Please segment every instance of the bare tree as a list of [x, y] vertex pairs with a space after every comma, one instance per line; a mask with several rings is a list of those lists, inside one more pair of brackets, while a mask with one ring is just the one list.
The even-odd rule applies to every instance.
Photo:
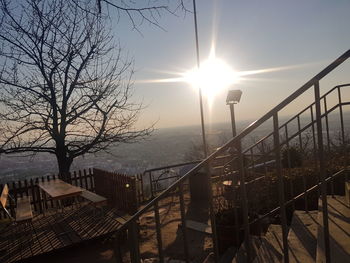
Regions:
[[113, 144], [135, 142], [149, 135], [153, 129], [153, 125], [139, 130], [134, 128], [143, 104], [133, 102], [131, 77], [133, 72], [132, 61], [123, 58], [120, 48], [115, 44], [109, 31], [107, 18], [98, 12], [96, 1], [30, 0], [20, 1], [0, 0], [1, 20], [0, 25], [0, 153], [8, 154], [25, 152], [54, 154], [58, 162], [59, 172], [63, 180], [69, 180], [67, 175], [74, 158], [89, 153], [94, 153], [108, 149]]
[[[193, 2], [190, 0], [146, 0], [142, 1], [126, 0], [96, 0], [99, 13], [103, 12], [104, 6], [107, 11], [111, 10], [111, 16], [116, 16], [118, 20], [125, 16], [128, 18], [132, 25], [132, 28], [140, 32], [138, 27], [145, 22], [151, 25], [162, 28], [159, 21], [163, 13], [167, 13], [169, 14], [176, 15], [181, 12], [185, 14], [190, 11], [187, 6], [188, 6]], [[78, 0], [71, 0], [74, 1], [80, 1]]]

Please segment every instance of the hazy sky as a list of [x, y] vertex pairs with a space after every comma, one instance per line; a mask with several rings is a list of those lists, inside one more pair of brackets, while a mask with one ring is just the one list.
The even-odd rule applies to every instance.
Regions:
[[[227, 62], [237, 71], [241, 71], [283, 67], [284, 70], [250, 76], [234, 85], [231, 89], [241, 89], [243, 93], [241, 101], [236, 107], [236, 119], [241, 120], [258, 118], [289, 95], [350, 47], [350, 0], [295, 0], [291, 1], [273, 0], [197, 0], [200, 54], [203, 61], [208, 57], [213, 41], [216, 45], [216, 55]], [[178, 17], [164, 14], [160, 20], [160, 24], [166, 31], [145, 23], [139, 27], [142, 35], [131, 28], [131, 25], [127, 19], [122, 19], [115, 27], [115, 31], [125, 52], [135, 58], [135, 99], [141, 100], [148, 106], [140, 117], [141, 126], [157, 121], [157, 128], [200, 124], [198, 92], [186, 83], [144, 83], [145, 80], [162, 79], [177, 77], [176, 73], [184, 72], [196, 65], [193, 15], [180, 13]], [[205, 122], [209, 125], [216, 122], [225, 122], [230, 120], [229, 109], [225, 104], [227, 90], [217, 96], [211, 110], [205, 102]], [[349, 81], [349, 70], [336, 73], [336, 78], [327, 80], [322, 87], [326, 89], [336, 84]], [[282, 114], [290, 114], [296, 110], [292, 106]], [[192, 9], [191, 0], [187, 6]]]

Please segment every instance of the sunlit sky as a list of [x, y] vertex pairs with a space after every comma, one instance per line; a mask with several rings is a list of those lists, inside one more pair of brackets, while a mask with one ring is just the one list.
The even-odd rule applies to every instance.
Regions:
[[[307, 0], [282, 1], [278, 0], [216, 0], [197, 0], [200, 57], [202, 62], [208, 57], [213, 46], [217, 57], [222, 59], [236, 71], [249, 71], [275, 68], [264, 73], [245, 76], [230, 88], [243, 90], [241, 101], [236, 107], [236, 120], [257, 119], [280, 102], [344, 52], [350, 48], [350, 34], [349, 30], [350, 20], [350, 1], [346, 0]], [[191, 13], [179, 13], [178, 16], [164, 14], [159, 21], [164, 30], [145, 23], [139, 26], [140, 33], [132, 29], [131, 23], [126, 19], [121, 19], [115, 26], [114, 30], [125, 52], [135, 59], [135, 84], [134, 99], [141, 100], [147, 107], [140, 116], [139, 126], [143, 127], [155, 122], [158, 128], [200, 124], [198, 90], [183, 82], [153, 82], [153, 80], [177, 78], [181, 74], [196, 66], [195, 39], [193, 17]], [[206, 124], [230, 121], [229, 108], [225, 103], [227, 88], [216, 95], [211, 107], [204, 96], [205, 120]], [[322, 86], [326, 89], [331, 85], [350, 81], [345, 71], [339, 71], [337, 81], [331, 79]], [[292, 114], [294, 110], [291, 106], [284, 114]], [[190, 2], [188, 7], [192, 9]]]

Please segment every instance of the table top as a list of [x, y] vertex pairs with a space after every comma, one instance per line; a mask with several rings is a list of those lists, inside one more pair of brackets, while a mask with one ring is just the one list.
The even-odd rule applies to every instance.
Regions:
[[53, 199], [60, 199], [73, 196], [79, 195], [82, 193], [83, 189], [79, 187], [74, 186], [63, 181], [59, 179], [54, 179], [56, 180], [52, 180], [43, 182], [41, 182], [37, 185]]

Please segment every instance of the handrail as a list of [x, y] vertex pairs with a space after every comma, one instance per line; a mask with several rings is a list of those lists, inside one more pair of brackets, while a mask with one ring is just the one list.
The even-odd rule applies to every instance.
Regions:
[[[183, 166], [191, 164], [199, 163], [203, 161], [203, 159], [199, 160], [189, 161], [188, 162], [173, 164], [174, 165], [170, 165], [159, 167], [153, 168], [145, 170], [143, 173], [144, 174], [151, 172], [167, 169], [172, 168]], [[218, 158], [224, 158], [228, 156], [226, 156], [218, 156]]]
[[181, 163], [176, 164], [172, 165], [165, 166], [161, 167], [158, 167], [150, 169], [144, 171], [143, 174], [145, 174], [151, 172], [167, 169], [183, 166], [191, 164], [199, 163], [203, 161], [204, 160], [195, 160], [197, 161], [192, 161]]
[[[287, 124], [292, 121], [311, 107], [316, 103], [314, 102], [308, 106], [292, 117], [290, 119], [280, 126], [280, 128], [281, 128]], [[335, 90], [339, 88], [350, 86], [350, 83], [345, 83], [347, 84], [343, 84], [335, 86], [323, 95], [320, 98], [320, 100], [324, 99], [326, 97]]]
[[[286, 144], [297, 136], [304, 131], [309, 128], [313, 125], [316, 124], [316, 120], [314, 120], [307, 124], [299, 131], [291, 135], [283, 141], [279, 143], [282, 145]], [[242, 154], [245, 154], [264, 141], [269, 137], [273, 136], [273, 132], [271, 132], [266, 135], [253, 144], [247, 147], [246, 149], [242, 150]], [[316, 103], [314, 102], [308, 106], [297, 114], [289, 119], [284, 123], [280, 125], [278, 129], [282, 129], [292, 121], [311, 107]], [[335, 90], [343, 87], [347, 87], [350, 86], [350, 83], [346, 83], [348, 84], [343, 84], [335, 86], [321, 97], [320, 96], [320, 100], [324, 99], [325, 97]], [[349, 105], [349, 103], [341, 103], [335, 105], [331, 108], [321, 115], [321, 118], [325, 117], [337, 108], [343, 105]], [[224, 167], [232, 163], [238, 159], [238, 157], [236, 157], [225, 164], [223, 165]], [[267, 155], [274, 151], [272, 149], [269, 151], [265, 152], [265, 155]]]
[[[283, 128], [288, 124], [299, 116], [314, 105], [316, 103], [314, 102], [289, 119], [284, 123], [279, 126], [279, 130]], [[258, 141], [248, 147], [244, 150], [242, 150], [242, 153], [248, 152], [249, 150], [268, 138], [268, 137], [273, 136], [273, 132], [270, 132]], [[346, 83], [348, 84], [343, 84], [335, 86], [321, 97], [320, 96], [320, 100], [324, 99], [325, 97], [335, 90], [339, 88], [346, 87], [350, 86], [350, 83]], [[306, 125], [298, 132], [288, 137], [290, 137], [291, 138], [287, 140], [289, 141], [295, 137], [301, 132], [309, 128], [314, 124], [316, 123], [316, 119]], [[347, 103], [340, 103], [342, 104], [337, 104], [335, 105], [320, 116], [322, 117], [326, 116], [334, 110], [341, 105], [345, 105]], [[284, 145], [285, 142], [280, 143]], [[265, 153], [268, 154], [269, 152]]]
[[[296, 196], [292, 198], [288, 201], [286, 201], [285, 206], [290, 205], [297, 200], [314, 191], [320, 188], [321, 187], [321, 183], [318, 183], [310, 187], [303, 192]], [[252, 225], [257, 222], [274, 214], [279, 211], [281, 207], [279, 206], [272, 210], [256, 219], [249, 223], [251, 225]], [[349, 168], [347, 167], [331, 175], [325, 180], [326, 182], [327, 183], [333, 180], [334, 180], [334, 178], [344, 173], [345, 172], [349, 172]]]
[[135, 221], [141, 215], [147, 211], [162, 199], [166, 195], [172, 191], [177, 187], [191, 175], [207, 165], [216, 157], [222, 153], [226, 150], [232, 145], [236, 144], [243, 138], [266, 121], [274, 116], [275, 114], [301, 95], [317, 82], [327, 75], [350, 57], [350, 49], [343, 54], [311, 79], [288, 97], [259, 119], [255, 121], [233, 138], [189, 171], [170, 186], [141, 209], [128, 219], [125, 223], [121, 228], [123, 229], [129, 225], [129, 223]]

